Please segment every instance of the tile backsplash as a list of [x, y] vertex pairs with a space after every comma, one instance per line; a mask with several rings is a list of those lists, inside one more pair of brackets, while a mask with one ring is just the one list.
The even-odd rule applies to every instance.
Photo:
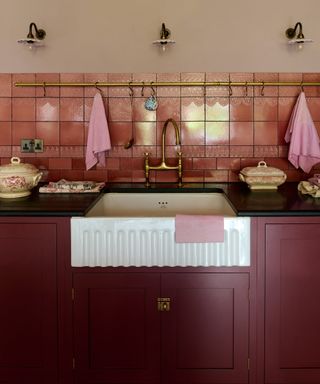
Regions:
[[[144, 103], [151, 93], [151, 87], [134, 87], [134, 98], [130, 100], [128, 87], [106, 87], [102, 88], [109, 125], [112, 147], [107, 155], [105, 168], [98, 166], [86, 172], [84, 159], [88, 124], [93, 98], [97, 90], [93, 87], [34, 87], [15, 87], [15, 82], [68, 82], [189, 81], [225, 81], [320, 82], [320, 74], [314, 73], [156, 73], [123, 74], [104, 73], [66, 74], [0, 74], [0, 154], [1, 164], [9, 163], [11, 156], [19, 156], [26, 162], [32, 163], [44, 171], [46, 180], [54, 181], [59, 179], [134, 182], [144, 181], [144, 152], [151, 153], [151, 163], [157, 164], [161, 156], [161, 133], [164, 121], [173, 117], [181, 128], [183, 161], [183, 180], [190, 182], [231, 182], [238, 181], [239, 170], [246, 166], [256, 165], [261, 160], [286, 172], [290, 181], [298, 181], [308, 176], [294, 168], [287, 160], [288, 146], [283, 139], [293, 106], [302, 87], [290, 86], [247, 87], [231, 87], [232, 95], [228, 86], [188, 87], [167, 86], [157, 87], [156, 92], [159, 105], [156, 111], [145, 110]], [[320, 135], [320, 87], [308, 86], [305, 90], [311, 114]], [[44, 140], [44, 152], [35, 154], [20, 153], [20, 142], [21, 138], [39, 138]], [[170, 162], [175, 163], [176, 151], [174, 130], [168, 125], [167, 136], [167, 153]], [[151, 181], [176, 181], [176, 172], [151, 172]], [[124, 144], [134, 135], [136, 145], [126, 150]]]

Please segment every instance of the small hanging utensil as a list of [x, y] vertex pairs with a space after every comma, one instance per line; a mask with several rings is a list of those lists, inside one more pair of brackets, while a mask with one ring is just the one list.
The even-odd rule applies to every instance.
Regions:
[[130, 81], [128, 86], [129, 88], [129, 92], [131, 108], [131, 114], [132, 132], [132, 136], [127, 143], [124, 144], [124, 148], [127, 149], [131, 148], [133, 146], [135, 139], [134, 141], [133, 128], [133, 103], [134, 91]]
[[152, 92], [150, 97], [147, 98], [144, 104], [146, 110], [151, 111], [155, 111], [158, 107], [158, 102], [156, 98], [156, 92], [154, 88], [153, 87], [153, 82], [150, 83], [150, 84]]

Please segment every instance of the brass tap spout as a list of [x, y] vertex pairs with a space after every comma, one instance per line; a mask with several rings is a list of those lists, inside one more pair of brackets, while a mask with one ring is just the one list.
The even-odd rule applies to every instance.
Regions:
[[165, 141], [166, 137], [167, 127], [169, 123], [173, 123], [172, 124], [175, 130], [176, 140], [176, 145], [181, 145], [181, 141], [180, 130], [175, 120], [170, 118], [165, 121], [162, 131], [162, 154], [161, 163], [156, 166], [149, 166], [149, 153], [146, 153], [145, 164], [145, 171], [146, 183], [149, 187], [149, 170], [178, 170], [178, 175], [179, 185], [181, 185], [182, 179], [182, 154], [179, 147], [178, 156], [178, 164], [175, 166], [171, 166], [166, 164], [166, 145]]

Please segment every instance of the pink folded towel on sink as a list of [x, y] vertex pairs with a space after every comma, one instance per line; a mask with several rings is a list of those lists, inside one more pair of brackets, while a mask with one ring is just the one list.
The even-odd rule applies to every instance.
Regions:
[[199, 243], [222, 242], [224, 241], [224, 220], [223, 216], [201, 215], [176, 215], [175, 222], [175, 239], [176, 243]]

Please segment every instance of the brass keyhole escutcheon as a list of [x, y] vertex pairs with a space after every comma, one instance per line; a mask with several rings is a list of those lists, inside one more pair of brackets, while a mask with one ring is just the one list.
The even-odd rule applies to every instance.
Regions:
[[158, 311], [166, 312], [170, 311], [170, 298], [158, 298], [157, 301], [158, 307]]

